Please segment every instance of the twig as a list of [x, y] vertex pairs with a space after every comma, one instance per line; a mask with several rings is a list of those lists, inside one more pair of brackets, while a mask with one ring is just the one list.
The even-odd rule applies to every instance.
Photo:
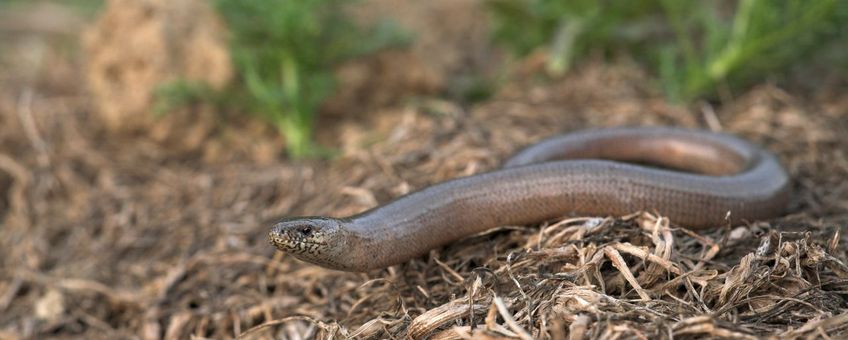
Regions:
[[497, 307], [499, 313], [511, 330], [517, 334], [521, 339], [526, 340], [532, 340], [533, 338], [528, 332], [517, 323], [500, 298], [501, 297], [494, 296], [494, 302]]

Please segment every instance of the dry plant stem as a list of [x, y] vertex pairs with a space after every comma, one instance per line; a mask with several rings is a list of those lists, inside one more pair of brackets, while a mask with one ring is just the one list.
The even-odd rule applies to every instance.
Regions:
[[631, 285], [636, 291], [643, 301], [648, 301], [652, 299], [650, 297], [647, 293], [641, 286], [633, 275], [627, 264], [621, 256], [619, 252], [614, 249], [610, 247], [605, 247], [604, 252], [607, 257], [611, 262], [619, 271]]
[[467, 315], [468, 313], [481, 314], [486, 310], [486, 305], [477, 303], [470, 305], [465, 301], [459, 300], [454, 300], [441, 306], [431, 309], [412, 320], [408, 328], [408, 335], [414, 339], [420, 338], [438, 328], [448, 323]]
[[584, 339], [587, 331], [588, 326], [591, 320], [588, 316], [584, 315], [578, 315], [574, 322], [569, 326], [569, 340], [575, 340]]
[[493, 302], [496, 306], [499, 313], [513, 332], [515, 332], [521, 339], [526, 340], [533, 340], [532, 336], [518, 324], [510, 313], [508, 309], [501, 298], [495, 297]]

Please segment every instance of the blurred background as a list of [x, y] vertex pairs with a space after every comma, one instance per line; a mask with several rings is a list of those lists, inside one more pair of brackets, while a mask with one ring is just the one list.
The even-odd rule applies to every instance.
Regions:
[[[231, 338], [266, 322], [254, 335], [298, 338], [331, 334], [384, 337], [406, 335], [411, 319], [450, 300], [455, 292], [448, 288], [414, 296], [435, 286], [425, 277], [409, 279], [401, 268], [367, 274], [340, 273], [309, 266], [274, 251], [265, 240], [269, 222], [284, 215], [349, 215], [435, 182], [492, 169], [517, 148], [551, 134], [591, 127], [630, 125], [675, 125], [735, 133], [777, 152], [796, 180], [790, 216], [782, 225], [829, 228], [848, 225], [848, 85], [848, 1], [741, 0], [737, 1], [367, 0], [240, 1], [236, 0], [0, 0], [0, 331], [0, 338], [150, 338]], [[415, 261], [407, 270], [451, 277], [430, 260]], [[479, 256], [492, 256], [523, 245], [504, 241], [503, 247]], [[462, 248], [449, 248], [443, 258], [458, 257]], [[845, 261], [845, 250], [834, 248], [833, 258]], [[838, 301], [828, 313], [835, 316], [846, 304]], [[781, 334], [770, 327], [753, 334]], [[446, 264], [458, 272], [468, 263]], [[534, 337], [550, 336], [536, 328]]]

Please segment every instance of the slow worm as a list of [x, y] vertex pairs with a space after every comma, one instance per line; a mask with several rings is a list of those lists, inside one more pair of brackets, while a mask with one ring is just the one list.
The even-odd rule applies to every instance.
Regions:
[[582, 131], [553, 137], [528, 147], [510, 158], [501, 169], [442, 182], [411, 193], [357, 215], [342, 218], [322, 217], [300, 217], [283, 219], [272, 227], [269, 236], [272, 245], [304, 261], [337, 270], [362, 271], [398, 264], [425, 254], [430, 250], [497, 226], [532, 224], [573, 214], [619, 216], [638, 211], [657, 211], [679, 226], [700, 229], [765, 219], [781, 215], [787, 206], [790, 180], [786, 172], [772, 153], [731, 135], [676, 128], [614, 128]]

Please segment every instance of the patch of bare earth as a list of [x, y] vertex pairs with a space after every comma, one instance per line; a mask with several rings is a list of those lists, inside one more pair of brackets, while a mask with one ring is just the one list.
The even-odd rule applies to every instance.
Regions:
[[[282, 157], [277, 138], [250, 124], [238, 124], [202, 134], [192, 149], [179, 148], [145, 134], [115, 134], [93, 117], [88, 96], [70, 86], [22, 85], [3, 76], [0, 91], [0, 338], [180, 338], [279, 337], [433, 338], [674, 338], [845, 337], [848, 268], [842, 228], [848, 223], [848, 101], [840, 97], [846, 85], [837, 83], [813, 96], [764, 84], [717, 108], [706, 106], [689, 109], [671, 106], [647, 85], [647, 78], [636, 66], [621, 60], [612, 64], [586, 63], [562, 80], [546, 83], [515, 77], [490, 100], [468, 108], [439, 98], [375, 109], [367, 116], [322, 127], [322, 137], [342, 152], [332, 161], [291, 162]], [[266, 241], [267, 227], [277, 216], [307, 214], [350, 215], [431, 183], [493, 169], [514, 150], [548, 135], [589, 127], [622, 125], [669, 125], [710, 128], [738, 134], [776, 151], [793, 176], [794, 190], [790, 213], [784, 218], [696, 233], [649, 212], [625, 216], [568, 216], [536, 226], [507, 226], [457, 242], [403, 265], [367, 273], [347, 273], [320, 269], [275, 251]], [[58, 83], [74, 83], [79, 75], [69, 71]], [[270, 147], [251, 148], [246, 140]]]

